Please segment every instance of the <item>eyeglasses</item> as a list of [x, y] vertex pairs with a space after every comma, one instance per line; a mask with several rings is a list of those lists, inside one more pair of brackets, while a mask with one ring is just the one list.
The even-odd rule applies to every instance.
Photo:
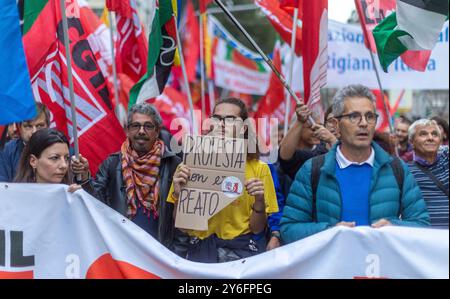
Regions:
[[211, 118], [212, 120], [216, 121], [220, 121], [224, 123], [233, 123], [239, 121], [241, 121], [241, 118], [236, 116], [231, 115], [225, 116], [216, 115], [212, 115]]
[[156, 127], [154, 124], [150, 123], [146, 123], [142, 124], [138, 123], [132, 123], [128, 125], [128, 130], [131, 132], [136, 132], [140, 131], [140, 130], [142, 126], [147, 133], [148, 133], [154, 130]]
[[[334, 117], [337, 119], [339, 119], [347, 117], [350, 121], [350, 122], [354, 124], [358, 124], [361, 123], [362, 119], [362, 114], [358, 112], [354, 112], [352, 113], [344, 115], [336, 116]], [[368, 113], [364, 114], [365, 119], [368, 124], [372, 124], [376, 123], [377, 119], [378, 119], [379, 115], [371, 112], [366, 112]]]

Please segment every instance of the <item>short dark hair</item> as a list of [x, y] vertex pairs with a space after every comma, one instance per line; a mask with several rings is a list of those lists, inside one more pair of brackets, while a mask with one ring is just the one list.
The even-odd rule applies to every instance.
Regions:
[[138, 113], [146, 115], [152, 118], [157, 128], [160, 129], [163, 123], [162, 118], [159, 112], [154, 105], [151, 104], [146, 102], [142, 102], [134, 105], [129, 109], [128, 114], [128, 120], [127, 118], [128, 125], [131, 124], [132, 118], [135, 113]]
[[406, 125], [411, 125], [413, 123], [408, 117], [404, 115], [400, 115], [399, 119], [401, 123], [408, 124]]
[[333, 107], [331, 104], [325, 112], [324, 117], [324, 123], [326, 123], [329, 115], [333, 112]]
[[[32, 119], [26, 120], [27, 121], [32, 121], [39, 118], [42, 114], [43, 116], [44, 114], [47, 127], [51, 126], [50, 125], [50, 112], [48, 108], [43, 104], [39, 102], [36, 102], [36, 117]], [[19, 126], [24, 122], [22, 122], [18, 124]]]
[[[21, 182], [30, 183], [35, 182], [35, 177], [34, 172], [29, 162], [31, 155], [33, 155], [38, 158], [39, 158], [44, 150], [53, 145], [57, 143], [65, 143], [69, 148], [69, 142], [67, 138], [64, 134], [60, 132], [55, 129], [50, 128], [46, 128], [35, 132], [30, 139], [30, 140], [26, 145], [20, 159], [17, 174], [14, 180], [16, 182]], [[66, 175], [63, 179], [62, 183], [68, 184], [70, 180], [69, 179], [69, 170]]]

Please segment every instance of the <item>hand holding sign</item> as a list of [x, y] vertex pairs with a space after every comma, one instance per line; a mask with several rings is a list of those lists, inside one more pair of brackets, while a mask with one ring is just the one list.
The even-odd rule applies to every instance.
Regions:
[[[208, 230], [208, 220], [238, 198], [244, 190], [246, 156], [246, 142], [242, 139], [234, 139], [211, 136], [186, 136], [184, 140], [184, 163], [179, 167], [174, 176], [174, 191], [173, 195], [177, 201], [175, 221], [175, 227], [203, 231]], [[264, 185], [258, 180], [250, 180], [247, 188], [253, 195], [264, 199]]]
[[260, 200], [264, 201], [264, 186], [261, 180], [254, 178], [249, 180], [245, 183], [245, 184], [247, 191], [249, 195], [254, 196], [257, 201]]
[[179, 197], [179, 195], [181, 191], [181, 188], [185, 186], [187, 184], [190, 174], [190, 170], [187, 166], [182, 163], [181, 163], [174, 175], [173, 181], [174, 191], [174, 196], [177, 200]]

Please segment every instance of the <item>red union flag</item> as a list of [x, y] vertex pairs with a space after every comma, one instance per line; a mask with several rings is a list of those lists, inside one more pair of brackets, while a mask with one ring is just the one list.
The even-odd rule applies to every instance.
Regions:
[[293, 15], [293, 12], [295, 8], [298, 8], [299, 10], [299, 19], [302, 19], [302, 12], [303, 0], [279, 0], [280, 4], [280, 8], [281, 8], [286, 11], [290, 14]]
[[386, 103], [388, 110], [391, 110], [389, 98], [385, 95], [384, 94], [384, 99], [383, 101], [383, 96], [380, 90], [372, 90], [372, 91], [376, 98], [376, 109], [379, 116], [376, 127], [376, 130], [380, 132], [384, 132], [389, 129], [389, 117], [387, 113], [385, 108], [384, 103]]
[[[373, 36], [372, 31], [383, 19], [396, 10], [396, 0], [355, 0], [355, 3], [364, 35], [366, 47], [368, 47], [373, 53], [377, 53], [376, 45]], [[431, 51], [412, 51], [410, 50], [401, 55], [401, 58], [405, 64], [415, 70], [421, 71], [425, 71], [428, 62], [431, 55]]]
[[323, 112], [320, 102], [320, 89], [326, 85], [327, 79], [328, 53], [328, 1], [326, 0], [317, 0], [313, 1], [303, 1], [303, 37], [302, 50], [304, 66], [303, 70], [304, 80], [304, 96], [305, 102], [314, 112], [315, 110], [320, 116]]
[[[271, 23], [284, 41], [290, 45], [291, 43], [292, 32], [293, 24], [293, 18], [286, 10], [281, 8], [278, 0], [255, 0], [255, 3], [261, 10], [266, 16]], [[297, 28], [296, 39], [296, 44], [295, 51], [298, 57], [301, 55], [302, 46], [302, 30], [300, 24]], [[299, 10], [299, 19], [303, 18], [302, 17], [302, 9]]]
[[110, 11], [116, 11], [117, 30], [118, 36], [116, 44], [116, 62], [119, 73], [123, 73], [130, 77], [136, 84], [145, 74], [147, 70], [148, 50], [148, 43], [137, 13], [137, 6], [135, 0], [121, 0], [118, 5], [117, 1], [108, 1], [107, 6]]
[[[76, 117], [80, 152], [89, 160], [92, 173], [95, 173], [100, 163], [111, 153], [118, 150], [125, 137], [122, 129], [114, 113], [107, 84], [88, 41], [92, 36], [88, 26], [83, 23], [83, 18], [69, 18], [68, 23], [76, 108]], [[72, 120], [67, 74], [66, 50], [63, 41], [62, 20], [60, 10], [59, 1], [54, 0], [46, 1], [39, 0], [25, 3], [24, 12], [24, 35], [23, 40], [35, 99], [45, 104], [50, 110], [52, 114], [52, 124], [67, 135], [73, 143]]]

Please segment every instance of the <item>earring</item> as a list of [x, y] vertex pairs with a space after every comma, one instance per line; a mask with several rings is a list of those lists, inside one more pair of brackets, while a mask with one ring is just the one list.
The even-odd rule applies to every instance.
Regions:
[[37, 182], [36, 173], [36, 168], [33, 167], [33, 179], [35, 183]]

